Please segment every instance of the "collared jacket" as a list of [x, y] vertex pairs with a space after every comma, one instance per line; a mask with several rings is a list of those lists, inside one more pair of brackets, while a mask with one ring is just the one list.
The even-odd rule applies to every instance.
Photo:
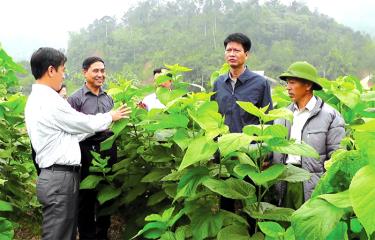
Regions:
[[[337, 111], [317, 97], [317, 101], [315, 106], [312, 110], [310, 115], [302, 129], [302, 141], [311, 146], [319, 153], [319, 159], [315, 159], [310, 157], [301, 157], [301, 167], [311, 173], [311, 178], [303, 183], [304, 187], [304, 197], [305, 201], [309, 199], [318, 181], [325, 171], [324, 166], [324, 162], [329, 159], [334, 151], [339, 148], [340, 143], [345, 134], [345, 130], [344, 128], [345, 124], [343, 119]], [[280, 183], [276, 184], [276, 188], [278, 204], [282, 204], [286, 189], [286, 185], [285, 181]], [[286, 164], [287, 155], [274, 152], [273, 155], [273, 163], [281, 163]], [[273, 124], [280, 124], [287, 127], [289, 135], [290, 137], [291, 123], [284, 119], [277, 119]], [[288, 110], [295, 111], [294, 103], [288, 106]]]
[[233, 90], [229, 73], [220, 76], [214, 84], [213, 91], [217, 93], [210, 99], [217, 101], [219, 107], [219, 111], [225, 118], [225, 124], [228, 125], [230, 132], [235, 133], [242, 132], [242, 128], [247, 125], [254, 124], [259, 124], [259, 121], [257, 117], [250, 114], [243, 110], [235, 101], [242, 101], [251, 102], [256, 106], [260, 108], [269, 105], [269, 110], [273, 109], [269, 82], [263, 77], [253, 72], [246, 68], [244, 72], [239, 76]]

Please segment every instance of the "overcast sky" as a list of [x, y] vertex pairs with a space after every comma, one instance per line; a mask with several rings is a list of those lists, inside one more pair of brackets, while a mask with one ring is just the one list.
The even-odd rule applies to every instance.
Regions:
[[[0, 24], [0, 42], [5, 50], [17, 60], [28, 59], [33, 51], [41, 46], [47, 46], [67, 49], [68, 32], [78, 31], [82, 28], [86, 27], [95, 20], [107, 15], [120, 18], [126, 10], [137, 2], [137, 0], [66, 0], [59, 1], [42, 0], [5, 0], [1, 3]], [[370, 0], [298, 0], [306, 3], [312, 11], [315, 9], [334, 18], [339, 22], [352, 27], [357, 30], [366, 31], [370, 33], [375, 33], [375, 1]], [[280, 0], [286, 4], [290, 4], [291, 0]]]

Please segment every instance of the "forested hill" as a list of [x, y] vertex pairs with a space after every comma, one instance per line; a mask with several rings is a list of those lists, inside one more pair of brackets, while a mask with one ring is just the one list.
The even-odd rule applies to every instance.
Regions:
[[316, 12], [311, 12], [308, 7], [300, 3], [294, 3], [290, 6], [283, 5], [276, 0], [261, 4], [256, 0], [251, 0], [236, 2], [229, 0], [185, 0], [170, 2], [154, 0], [148, 0], [140, 3], [135, 7], [124, 13], [121, 20], [110, 17], [105, 17], [90, 24], [87, 28], [75, 33], [71, 33], [67, 51], [69, 61], [67, 65], [71, 71], [78, 71], [83, 59], [89, 55], [96, 54], [103, 57], [109, 72], [119, 72], [142, 80], [150, 76], [153, 68], [165, 64], [178, 64], [193, 68], [193, 72], [188, 75], [188, 80], [199, 83], [207, 82], [212, 71], [218, 69], [224, 62], [223, 57], [224, 53], [223, 40], [229, 33], [238, 32], [246, 33], [252, 39], [251, 59], [247, 62], [252, 70], [264, 70], [268, 76], [275, 77], [292, 62], [298, 60], [306, 60], [317, 66], [322, 76], [333, 78], [345, 74], [354, 74], [358, 76], [363, 76], [375, 70], [375, 44], [369, 35], [365, 35], [337, 23], [331, 18]]

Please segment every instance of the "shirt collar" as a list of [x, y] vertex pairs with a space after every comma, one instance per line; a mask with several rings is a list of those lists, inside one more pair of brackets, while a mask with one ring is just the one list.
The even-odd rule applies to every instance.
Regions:
[[[247, 66], [245, 66], [245, 70], [244, 71], [237, 79], [237, 81], [241, 81], [239, 82], [243, 83], [248, 79], [249, 79], [251, 74]], [[227, 79], [224, 81], [232, 81], [230, 74], [230, 71], [228, 71], [227, 75]]]
[[[317, 100], [315, 96], [312, 96], [308, 103], [306, 105], [304, 109], [305, 111], [306, 109], [310, 112], [312, 111], [315, 106], [317, 102]], [[294, 103], [294, 110], [299, 110], [298, 106]]]
[[[83, 91], [84, 95], [88, 94], [89, 93], [90, 93], [94, 95], [96, 95], [92, 93], [90, 89], [88, 88], [86, 84], [84, 84]], [[106, 92], [100, 87], [99, 91], [99, 95], [105, 94]]]
[[50, 93], [59, 95], [58, 94], [58, 93], [52, 88], [44, 84], [40, 84], [36, 83], [32, 85], [32, 90], [40, 91], [44, 91]]

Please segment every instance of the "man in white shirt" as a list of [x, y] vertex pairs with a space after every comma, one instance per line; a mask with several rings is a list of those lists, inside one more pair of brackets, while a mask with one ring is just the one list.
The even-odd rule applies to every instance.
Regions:
[[273, 153], [273, 162], [278, 163], [291, 164], [303, 168], [311, 173], [311, 178], [303, 183], [278, 183], [276, 187], [278, 198], [278, 204], [282, 206], [297, 209], [307, 200], [311, 197], [311, 194], [320, 178], [324, 172], [324, 162], [329, 159], [334, 151], [339, 148], [341, 139], [345, 136], [344, 121], [338, 112], [313, 94], [313, 90], [321, 90], [322, 88], [318, 80], [318, 73], [314, 66], [306, 62], [295, 62], [289, 66], [286, 72], [280, 75], [280, 79], [287, 82], [287, 90], [290, 97], [293, 102], [288, 108], [293, 111], [294, 117], [292, 124], [284, 119], [277, 119], [274, 124], [281, 124], [288, 128], [290, 138], [299, 142], [303, 141], [313, 147], [319, 153], [320, 159], [314, 159], [310, 157], [304, 157], [293, 155], [288, 155], [277, 153]]
[[[138, 104], [141, 108], [145, 108], [148, 112], [149, 111], [152, 109], [161, 109], [165, 108], [165, 105], [157, 98], [156, 93], [154, 93], [147, 95], [142, 101], [142, 102]], [[153, 80], [155, 81], [159, 76], [164, 75], [171, 77], [173, 76], [169, 73], [166, 72], [169, 71], [165, 68], [156, 68], [158, 69], [154, 69], [153, 73], [154, 75]], [[161, 87], [163, 87], [170, 90], [171, 88], [172, 82], [171, 80], [167, 80], [159, 85]]]
[[67, 101], [60, 97], [57, 91], [61, 89], [63, 83], [66, 58], [64, 54], [52, 48], [39, 48], [32, 56], [30, 62], [32, 73], [36, 80], [32, 87], [32, 91], [28, 99], [25, 110], [25, 120], [28, 134], [36, 154], [36, 161], [41, 170], [37, 183], [37, 196], [42, 206], [43, 217], [42, 230], [42, 239], [65, 240], [76, 238], [78, 193], [80, 180], [79, 175], [81, 156], [78, 142], [98, 131], [102, 131], [108, 128], [112, 121], [116, 121], [129, 116], [130, 109], [124, 105], [115, 111], [103, 114], [87, 115], [78, 112], [71, 107]]

